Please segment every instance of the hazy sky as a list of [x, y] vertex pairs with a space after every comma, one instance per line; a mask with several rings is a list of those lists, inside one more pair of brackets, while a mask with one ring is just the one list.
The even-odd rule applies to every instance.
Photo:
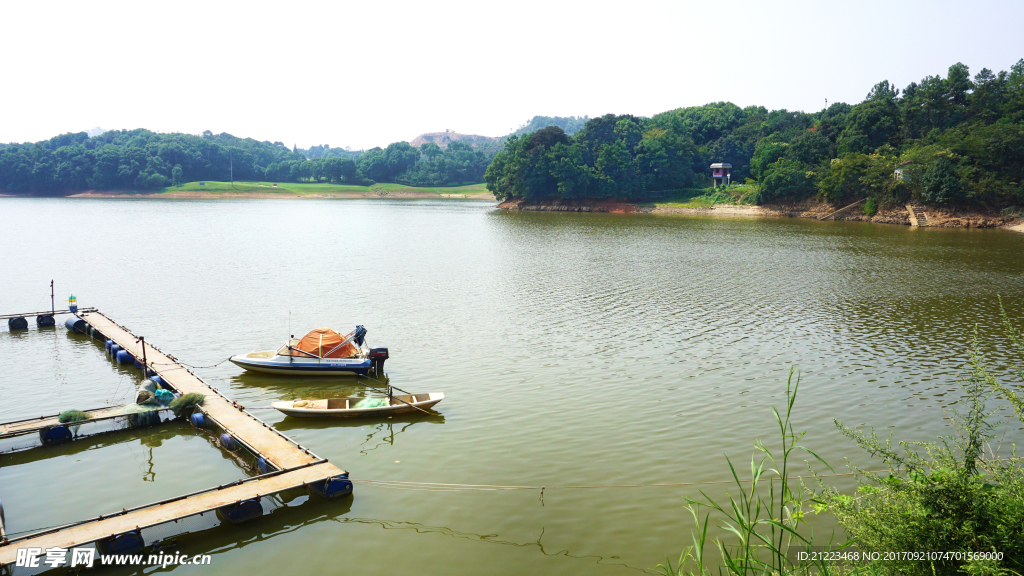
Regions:
[[928, 75], [943, 75], [955, 61], [969, 65], [972, 75], [981, 69], [1006, 70], [1024, 55], [1024, 1], [727, 1], [707, 2], [635, 0], [624, 2], [497, 1], [225, 2], [101, 2], [3, 2], [0, 6], [0, 142], [37, 141], [70, 131], [143, 127], [162, 132], [210, 130], [306, 147], [315, 144], [367, 148], [447, 129], [468, 133], [501, 136], [536, 115], [651, 114], [720, 100], [815, 112], [827, 101], [860, 102], [875, 82], [886, 79], [901, 87]]

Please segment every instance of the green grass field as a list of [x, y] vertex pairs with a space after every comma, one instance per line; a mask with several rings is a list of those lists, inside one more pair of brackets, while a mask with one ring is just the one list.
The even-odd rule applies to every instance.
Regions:
[[679, 193], [647, 204], [672, 207], [697, 208], [708, 208], [720, 204], [752, 204], [757, 192], [756, 185], [746, 185], [732, 184], [727, 187], [713, 188], [704, 188], [681, 190]]
[[414, 187], [388, 183], [381, 183], [370, 186], [362, 186], [321, 183], [281, 183], [238, 181], [234, 182], [198, 181], [162, 189], [160, 193], [187, 192], [199, 192], [213, 194], [249, 193], [295, 195], [315, 195], [378, 194], [383, 196], [399, 193], [426, 193], [440, 196], [449, 195], [462, 195], [472, 197], [491, 197], [484, 184], [477, 184], [455, 187]]

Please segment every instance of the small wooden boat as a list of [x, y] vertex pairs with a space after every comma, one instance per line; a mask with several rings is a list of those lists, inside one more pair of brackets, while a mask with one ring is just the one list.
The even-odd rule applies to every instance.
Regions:
[[274, 401], [272, 407], [289, 416], [313, 418], [338, 417], [351, 417], [389, 415], [426, 411], [445, 398], [442, 392], [423, 394], [395, 394], [388, 398], [348, 397], [314, 400]]

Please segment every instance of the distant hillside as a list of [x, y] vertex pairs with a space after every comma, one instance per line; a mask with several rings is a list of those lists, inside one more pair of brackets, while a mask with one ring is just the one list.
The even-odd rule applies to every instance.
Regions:
[[363, 152], [342, 148], [332, 148], [327, 144], [321, 145], [311, 146], [308, 150], [295, 148], [295, 151], [304, 155], [307, 159], [328, 158], [345, 158], [353, 160], [357, 159]]
[[445, 132], [427, 133], [418, 136], [410, 142], [411, 145], [418, 148], [427, 143], [432, 143], [436, 144], [443, 149], [447, 148], [448, 144], [455, 141], [464, 142], [476, 148], [485, 148], [498, 143], [502, 138], [488, 136], [464, 134], [458, 133], [447, 129]]
[[562, 128], [567, 135], [571, 135], [581, 130], [589, 119], [587, 116], [577, 117], [558, 117], [536, 116], [512, 133], [514, 135], [521, 135], [534, 132], [550, 126], [556, 126]]
[[551, 126], [557, 126], [563, 129], [567, 135], [571, 135], [581, 130], [589, 118], [585, 116], [579, 117], [558, 117], [536, 116], [522, 125], [511, 134], [498, 137], [464, 134], [449, 130], [444, 132], [426, 133], [418, 136], [408, 143], [412, 146], [418, 148], [427, 143], [433, 143], [444, 149], [452, 142], [458, 141], [463, 142], [492, 155], [498, 151], [505, 140], [512, 135], [520, 135], [533, 132]]

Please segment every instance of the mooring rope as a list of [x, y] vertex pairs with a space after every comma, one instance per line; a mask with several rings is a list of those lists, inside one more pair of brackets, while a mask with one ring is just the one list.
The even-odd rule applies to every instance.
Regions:
[[207, 369], [216, 367], [230, 360], [230, 357], [215, 364], [208, 366], [195, 366], [178, 360], [175, 362], [149, 362], [150, 366], [179, 366], [186, 367], [194, 369]]

